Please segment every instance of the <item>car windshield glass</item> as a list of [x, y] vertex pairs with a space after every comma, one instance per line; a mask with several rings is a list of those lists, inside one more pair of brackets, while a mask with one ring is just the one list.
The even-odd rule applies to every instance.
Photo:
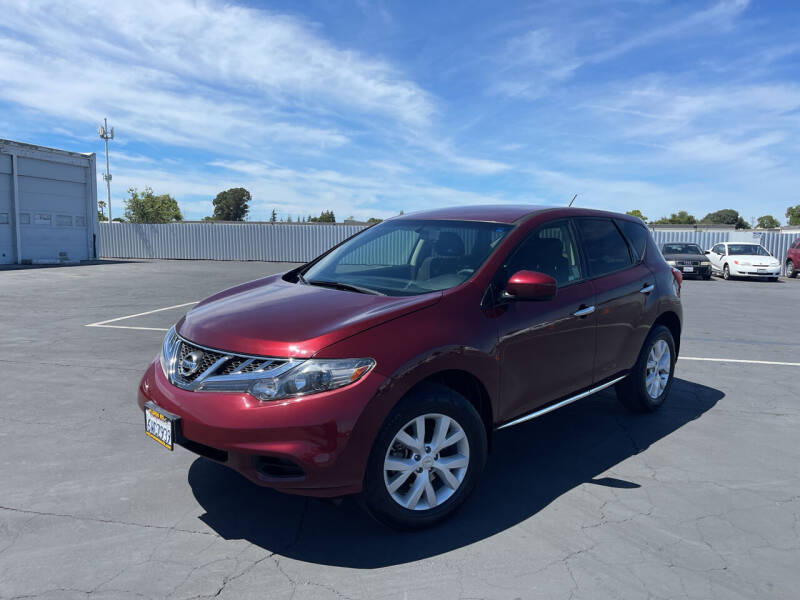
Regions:
[[396, 296], [415, 295], [452, 288], [464, 282], [475, 273], [511, 229], [511, 225], [483, 222], [421, 220], [401, 219], [376, 225], [346, 242], [306, 270], [302, 275], [306, 284], [332, 287], [339, 283], [339, 290], [349, 286], [352, 290]]
[[670, 243], [664, 245], [662, 249], [662, 254], [703, 254], [702, 250], [696, 244], [680, 243]]
[[770, 256], [769, 252], [761, 246], [756, 244], [728, 244], [728, 253], [731, 255], [749, 255]]

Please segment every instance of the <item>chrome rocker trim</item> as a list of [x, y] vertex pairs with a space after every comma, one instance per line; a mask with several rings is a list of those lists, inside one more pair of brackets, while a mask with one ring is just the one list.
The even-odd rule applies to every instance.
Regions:
[[628, 375], [624, 375], [591, 389], [581, 393], [518, 418], [497, 428], [499, 430], [519, 424], [543, 415], [593, 394], [609, 387], [624, 379]]

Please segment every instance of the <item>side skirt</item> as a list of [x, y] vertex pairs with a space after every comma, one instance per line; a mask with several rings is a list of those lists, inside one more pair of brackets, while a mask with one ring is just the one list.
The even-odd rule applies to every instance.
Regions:
[[498, 430], [513, 426], [522, 423], [553, 411], [605, 389], [623, 380], [628, 375], [624, 375], [581, 393], [545, 407], [511, 421], [497, 428]]

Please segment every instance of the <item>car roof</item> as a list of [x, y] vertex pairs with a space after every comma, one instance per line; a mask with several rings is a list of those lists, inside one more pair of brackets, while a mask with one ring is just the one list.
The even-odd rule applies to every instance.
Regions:
[[481, 205], [458, 206], [420, 211], [405, 214], [392, 218], [392, 220], [403, 219], [480, 221], [512, 224], [532, 216], [545, 212], [555, 212], [559, 217], [572, 216], [601, 216], [619, 218], [636, 221], [641, 221], [637, 218], [618, 213], [582, 208], [571, 208], [563, 206], [530, 205], [508, 204], [485, 204]]

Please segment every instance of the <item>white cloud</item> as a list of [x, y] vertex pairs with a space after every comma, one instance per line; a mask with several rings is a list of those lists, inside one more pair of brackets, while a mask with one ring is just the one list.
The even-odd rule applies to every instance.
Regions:
[[[631, 34], [628, 26], [615, 24], [614, 18], [619, 19], [620, 13], [614, 13], [601, 25], [595, 20], [576, 19], [565, 27], [563, 22], [551, 27], [539, 26], [509, 40], [497, 59], [502, 66], [498, 70], [490, 91], [511, 97], [522, 97], [530, 100], [537, 99], [552, 91], [554, 87], [570, 80], [583, 68], [613, 60], [638, 49], [692, 34], [707, 34], [709, 30], [728, 31], [749, 5], [749, 0], [723, 0], [705, 9], [696, 11], [677, 19], [658, 15], [654, 19], [658, 24], [640, 33]], [[597, 30], [610, 30], [599, 37]]]

